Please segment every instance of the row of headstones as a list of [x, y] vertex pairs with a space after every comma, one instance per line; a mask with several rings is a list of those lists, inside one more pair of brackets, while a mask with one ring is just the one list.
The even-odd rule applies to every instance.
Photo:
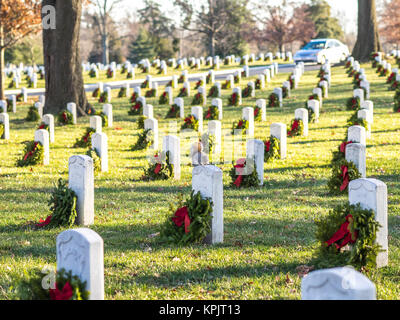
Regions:
[[[312, 99], [307, 101], [307, 106], [308, 108], [313, 110], [315, 117], [315, 122], [319, 121], [320, 110], [322, 107], [323, 103], [323, 99], [328, 98], [329, 94], [329, 88], [331, 84], [331, 67], [330, 63], [326, 62], [322, 67], [323, 71], [325, 72], [324, 76], [324, 80], [319, 81], [319, 87], [313, 88], [312, 92], [313, 96], [315, 93], [318, 97], [318, 99]], [[307, 126], [308, 128], [308, 123]]]
[[[350, 64], [350, 66], [355, 70], [353, 71], [358, 72], [361, 74], [360, 77], [360, 87], [365, 91], [365, 95], [366, 99], [369, 99], [370, 97], [370, 84], [368, 80], [367, 81], [367, 76], [365, 72], [365, 69], [361, 68], [360, 63], [350, 56], [347, 60]], [[364, 99], [364, 94], [362, 97], [363, 101]]]
[[[82, 228], [62, 232], [57, 238], [57, 270], [64, 269], [79, 277], [81, 281], [87, 283], [87, 290], [90, 291], [89, 299], [94, 300], [104, 299], [104, 258], [103, 239], [91, 229]], [[376, 299], [376, 290], [374, 284], [361, 274], [350, 268], [346, 267], [310, 272], [302, 281], [301, 292], [303, 300], [343, 300]], [[360, 204], [362, 208], [373, 211], [381, 227], [377, 233], [376, 243], [382, 247], [382, 251], [377, 255], [376, 262], [378, 268], [388, 265], [387, 187], [383, 182], [373, 179], [359, 179], [350, 182], [349, 191], [349, 204]], [[214, 166], [198, 166], [193, 169], [192, 176], [192, 189], [196, 192], [200, 192], [203, 198], [208, 198], [213, 202], [212, 213], [211, 232], [205, 239], [206, 243], [211, 244], [222, 243], [224, 234], [223, 213], [223, 177], [222, 170]], [[69, 161], [69, 187], [77, 193], [78, 201], [77, 209], [78, 213], [77, 224], [85, 226], [94, 224], [94, 191], [93, 162], [91, 158], [86, 156], [72, 156]], [[247, 148], [253, 151], [258, 148], [256, 140], [250, 140]]]

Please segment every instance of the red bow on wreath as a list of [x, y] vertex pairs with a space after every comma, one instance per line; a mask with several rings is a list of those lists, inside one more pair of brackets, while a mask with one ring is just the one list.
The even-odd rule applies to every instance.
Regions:
[[24, 161], [28, 160], [26, 159], [32, 156], [36, 150], [37, 148], [38, 142], [36, 142], [35, 141], [33, 150], [27, 153], [24, 157]]
[[238, 176], [234, 183], [234, 185], [235, 185], [239, 188], [243, 180], [243, 173], [246, 161], [246, 159], [239, 159], [238, 158], [237, 163], [234, 167], [235, 168], [237, 173], [238, 173]]
[[211, 110], [209, 109], [205, 118], [208, 119], [211, 117]]
[[[155, 174], [159, 174], [159, 173], [161, 170], [162, 165], [161, 163], [157, 163], [156, 167], [154, 171]], [[158, 155], [155, 155], [155, 159], [157, 160], [158, 159]]]
[[[356, 231], [352, 234], [350, 231], [350, 224], [353, 220], [353, 216], [352, 215], [348, 215], [347, 217], [346, 215], [346, 222], [342, 224], [338, 231], [329, 239], [326, 243], [328, 247], [335, 243], [335, 245], [338, 250], [342, 248], [349, 243], [350, 243], [354, 244], [356, 241], [358, 236], [358, 232]], [[343, 240], [342, 241], [340, 245], [335, 242], [341, 241], [339, 240]]]
[[243, 121], [241, 119], [238, 123], [238, 129], [241, 129], [243, 125]]
[[37, 226], [35, 227], [42, 228], [50, 224], [52, 217], [52, 215], [49, 216], [45, 219], [47, 220], [40, 219], [39, 223], [35, 225]]
[[260, 108], [259, 110], [259, 108], [255, 108], [254, 111], [254, 117], [257, 117], [259, 113]]
[[57, 283], [56, 285], [56, 289], [50, 289], [49, 291], [51, 300], [69, 300], [72, 298], [73, 294], [73, 290], [71, 286], [68, 281], [67, 281], [62, 290], [60, 291], [57, 287]]
[[62, 115], [65, 122], [67, 122], [67, 116], [65, 112], [62, 114]]
[[341, 177], [343, 178], [343, 182], [340, 188], [340, 191], [343, 191], [348, 187], [349, 183], [348, 167], [346, 166], [342, 166], [341, 169], [341, 173], [342, 171]]
[[172, 221], [174, 222], [176, 226], [181, 227], [183, 223], [185, 227], [185, 233], [189, 233], [189, 229], [190, 225], [191, 222], [189, 216], [188, 209], [186, 206], [181, 208], [176, 211], [174, 217], [172, 217]]
[[290, 135], [288, 136], [292, 135], [292, 133], [296, 131], [297, 129], [298, 131], [299, 125], [299, 121], [297, 120], [295, 120], [292, 125], [291, 129], [288, 134]]
[[265, 141], [264, 143], [265, 147], [265, 151], [268, 152], [270, 151], [271, 143], [271, 141]]
[[340, 146], [340, 152], [345, 154], [346, 149], [347, 145], [353, 143], [352, 141], [347, 141], [349, 142], [343, 142]]

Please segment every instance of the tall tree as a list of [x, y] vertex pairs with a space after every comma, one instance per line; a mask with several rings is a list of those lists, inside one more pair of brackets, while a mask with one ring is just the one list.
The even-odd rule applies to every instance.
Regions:
[[385, 41], [398, 46], [400, 45], [400, 1], [396, 0], [391, 0], [389, 1], [385, 1], [382, 13], [379, 20], [381, 26], [380, 31], [381, 36], [383, 36]]
[[84, 116], [89, 106], [84, 88], [80, 55], [80, 47], [79, 42], [81, 18], [82, 14], [82, 4], [84, 0], [42, 0], [42, 6], [49, 5], [55, 7], [57, 28], [51, 29], [43, 29], [43, 43], [45, 72], [46, 94], [45, 111], [48, 113], [57, 114], [66, 107], [67, 103], [72, 102], [76, 103], [77, 107], [77, 112], [79, 116]]
[[357, 40], [352, 54], [354, 58], [362, 62], [368, 61], [372, 52], [381, 51], [381, 46], [379, 38], [377, 22], [376, 13], [376, 7], [375, 0], [358, 0], [358, 31]]
[[314, 23], [311, 19], [309, 12], [307, 10], [308, 6], [304, 4], [298, 6], [293, 2], [283, 1], [280, 6], [272, 6], [268, 5], [268, 0], [264, 0], [258, 7], [260, 14], [256, 16], [262, 28], [257, 35], [258, 41], [266, 41], [275, 44], [282, 53], [285, 44], [290, 44], [296, 41], [307, 42], [315, 35]]
[[134, 42], [133, 41], [129, 47], [129, 60], [131, 60], [135, 62], [139, 62], [141, 60], [146, 58], [151, 59], [155, 57], [155, 50], [154, 45], [147, 30], [143, 28], [140, 28], [138, 36], [137, 38]]
[[342, 28], [337, 18], [332, 17], [331, 11], [331, 7], [326, 0], [312, 0], [308, 8], [308, 12], [310, 13], [311, 17], [315, 24], [316, 38], [329, 38], [344, 39], [344, 33]]
[[0, 0], [0, 99], [4, 99], [4, 57], [5, 49], [13, 46], [20, 40], [27, 36], [40, 30], [40, 2], [33, 0]]
[[222, 40], [228, 31], [232, 41], [241, 41], [240, 33], [241, 23], [250, 18], [247, 7], [248, 1], [244, 0], [175, 0], [175, 5], [180, 8], [183, 19], [182, 29], [198, 33], [203, 34], [207, 45], [208, 53], [213, 57], [217, 52], [217, 48], [218, 42]]
[[102, 50], [102, 64], [109, 64], [109, 45], [110, 29], [110, 25], [113, 22], [111, 17], [114, 10], [117, 4], [121, 3], [124, 0], [91, 0], [92, 6], [94, 10], [94, 16], [93, 14], [94, 23], [97, 28], [101, 38]]

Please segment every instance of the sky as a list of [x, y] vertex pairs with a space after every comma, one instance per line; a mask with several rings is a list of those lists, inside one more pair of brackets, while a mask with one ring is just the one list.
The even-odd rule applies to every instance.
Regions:
[[[331, 5], [334, 16], [338, 17], [346, 32], [356, 32], [357, 28], [357, 13], [358, 7], [357, 0], [326, 0]], [[115, 13], [118, 17], [120, 14], [122, 18], [128, 10], [131, 12], [138, 9], [143, 7], [143, 0], [123, 0], [122, 4], [117, 8]], [[160, 2], [163, 6], [164, 10], [169, 11], [173, 11], [171, 4], [172, 0], [160, 0]], [[279, 4], [282, 0], [270, 0], [271, 4]], [[298, 2], [310, 2], [305, 0], [295, 1]]]

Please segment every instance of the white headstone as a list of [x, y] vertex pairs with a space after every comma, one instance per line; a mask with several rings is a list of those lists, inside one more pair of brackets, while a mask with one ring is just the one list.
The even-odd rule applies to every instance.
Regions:
[[360, 126], [352, 126], [348, 128], [348, 141], [349, 141], [362, 144], [366, 146], [366, 131], [364, 127]]
[[248, 137], [254, 137], [254, 108], [250, 107], [243, 108], [242, 115], [243, 119], [247, 120], [249, 124], [248, 129], [246, 133]]
[[361, 105], [361, 109], [367, 109], [370, 113], [371, 120], [371, 124], [373, 124], [373, 120], [374, 106], [373, 102], [368, 100], [365, 100]]
[[43, 114], [43, 107], [44, 107], [40, 102], [36, 102], [34, 105], [37, 110], [40, 117], [42, 120]]
[[44, 123], [48, 126], [49, 130], [49, 139], [50, 143], [54, 143], [55, 139], [54, 134], [54, 116], [51, 114], [47, 114], [43, 116], [43, 123]]
[[357, 96], [360, 100], [360, 104], [363, 103], [364, 99], [364, 90], [362, 89], [356, 89], [353, 91], [353, 95], [355, 99]]
[[378, 268], [383, 267], [388, 265], [388, 214], [387, 191], [387, 187], [385, 183], [375, 179], [358, 179], [350, 182], [349, 187], [349, 203], [352, 205], [360, 204], [363, 209], [373, 210], [375, 214], [375, 220], [382, 226], [377, 230], [376, 239], [376, 243], [380, 245], [383, 252], [379, 252], [376, 261]]
[[223, 118], [223, 104], [222, 99], [218, 98], [216, 98], [212, 100], [211, 104], [212, 106], [216, 106], [218, 108], [219, 114], [218, 120], [222, 120]]
[[170, 135], [168, 135], [163, 137], [163, 151], [166, 152], [170, 151], [170, 162], [173, 166], [174, 170], [174, 179], [176, 180], [180, 180], [181, 173], [181, 169], [180, 164], [181, 163], [180, 156], [180, 139], [176, 136]]
[[295, 119], [300, 120], [302, 120], [303, 124], [303, 137], [307, 137], [308, 135], [308, 110], [304, 108], [300, 108], [295, 110]]
[[326, 269], [314, 271], [310, 273], [302, 279], [301, 286], [301, 299], [304, 300], [376, 300], [376, 289], [374, 284], [366, 277], [352, 268], [348, 267], [342, 267], [340, 268]]
[[9, 116], [8, 114], [3, 112], [4, 113], [0, 113], [0, 124], [3, 124], [4, 128], [4, 132], [2, 136], [0, 136], [0, 139], [8, 140], [10, 139], [9, 122]]
[[222, 140], [221, 142], [222, 129], [221, 122], [217, 120], [213, 120], [208, 122], [208, 131], [209, 135], [213, 135], [215, 139], [213, 149], [213, 154], [217, 156], [221, 154], [222, 150]]
[[[113, 108], [111, 104], [104, 104], [103, 107], [103, 113], [107, 116], [108, 120], [108, 126], [109, 128], [113, 127], [113, 112], [112, 110]], [[143, 107], [144, 109], [144, 106], [147, 104], [144, 104]]]
[[264, 154], [265, 146], [262, 140], [251, 139], [247, 141], [247, 145], [246, 158], [254, 159], [260, 186], [264, 185]]
[[150, 147], [150, 149], [157, 150], [158, 150], [158, 122], [157, 120], [153, 118], [149, 118], [144, 121], [144, 129], [146, 130], [150, 129], [152, 132], [153, 143]]
[[345, 155], [346, 153], [346, 161], [351, 162], [355, 165], [360, 173], [362, 178], [366, 178], [366, 146], [362, 144], [358, 143], [351, 143], [346, 146]]
[[240, 87], [236, 87], [235, 89], [234, 87], [232, 92], [237, 94], [237, 98], [239, 102], [239, 105], [242, 105], [242, 91]]
[[314, 99], [310, 100], [308, 100], [307, 105], [308, 103], [308, 108], [312, 109], [315, 115], [315, 122], [318, 122], [319, 116], [319, 101]]
[[262, 121], [266, 121], [266, 100], [264, 99], [258, 99], [256, 102], [256, 106], [261, 109], [261, 119]]
[[50, 159], [49, 140], [49, 132], [46, 130], [42, 129], [40, 130], [36, 130], [34, 136], [34, 141], [36, 142], [40, 142], [43, 147], [44, 156], [43, 161], [43, 165], [49, 165], [50, 163]]
[[274, 89], [273, 92], [274, 93], [278, 96], [280, 107], [284, 106], [283, 105], [283, 99], [282, 88], [278, 87]]
[[213, 204], [212, 211], [211, 233], [206, 237], [205, 242], [209, 244], [223, 243], [224, 228], [223, 221], [223, 174], [222, 170], [214, 166], [208, 165], [206, 166], [197, 166], [193, 169], [192, 176], [192, 189], [197, 193], [199, 191], [202, 197], [211, 199]]
[[102, 131], [102, 118], [99, 116], [91, 116], [90, 119], [90, 128], [94, 129], [96, 131], [94, 132], [101, 133]]
[[153, 106], [149, 104], [145, 104], [147, 105], [143, 108], [143, 116], [147, 117], [148, 118], [153, 118]]
[[371, 137], [371, 118], [370, 111], [366, 109], [362, 109], [358, 111], [357, 116], [359, 119], [363, 119], [364, 120], [368, 123], [368, 130], [366, 130], [366, 138], [370, 139]]
[[72, 114], [73, 118], [73, 124], [76, 124], [77, 122], [77, 113], [76, 104], [72, 102], [67, 104], [67, 110]]
[[281, 123], [273, 123], [270, 130], [271, 132], [271, 136], [272, 136], [276, 138], [280, 141], [280, 156], [282, 160], [287, 158], [287, 127], [285, 124]]
[[94, 133], [91, 138], [92, 142], [92, 149], [97, 151], [98, 154], [101, 160], [101, 172], [107, 172], [108, 170], [108, 139], [106, 134], [104, 133]]
[[200, 133], [203, 132], [203, 108], [199, 106], [196, 106], [191, 108], [191, 114], [198, 120], [199, 126], [198, 130]]
[[94, 224], [94, 177], [93, 160], [91, 157], [84, 155], [77, 155], [69, 158], [69, 182], [68, 184], [69, 188], [75, 192], [77, 196], [77, 221], [78, 225], [88, 226]]
[[64, 269], [68, 272], [71, 271], [72, 275], [78, 277], [82, 282], [86, 282], [86, 290], [89, 291], [89, 300], [104, 300], [104, 256], [103, 239], [93, 230], [85, 228], [81, 228], [79, 229], [67, 230], [59, 234], [56, 241], [57, 259], [57, 271]]
[[185, 114], [184, 109], [184, 99], [182, 98], [175, 98], [174, 100], [174, 104], [176, 104], [180, 109], [180, 118], [183, 119], [184, 119], [185, 115], [183, 114]]

